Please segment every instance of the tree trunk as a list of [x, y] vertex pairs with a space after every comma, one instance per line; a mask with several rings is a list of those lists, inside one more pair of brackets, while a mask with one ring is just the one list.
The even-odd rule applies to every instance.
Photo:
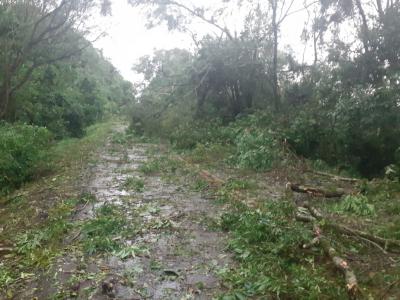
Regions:
[[384, 14], [382, 6], [381, 0], [376, 0], [377, 5], [377, 9], [379, 16], [380, 20], [383, 20]]
[[366, 16], [365, 12], [363, 8], [360, 0], [356, 0], [355, 2], [362, 20], [362, 40], [365, 51], [365, 53], [368, 53], [370, 51], [369, 47], [370, 43], [369, 30]]
[[7, 113], [8, 106], [10, 101], [11, 94], [10, 89], [10, 85], [8, 80], [4, 80], [3, 83], [3, 84], [0, 90], [0, 120], [3, 120], [5, 117]]
[[313, 42], [314, 56], [314, 60], [313, 64], [314, 68], [316, 68], [318, 61], [318, 37], [316, 33], [315, 32], [314, 30], [313, 35]]
[[272, 88], [274, 105], [276, 110], [279, 110], [280, 106], [279, 90], [278, 79], [278, 73], [277, 75], [278, 69], [278, 34], [277, 13], [277, 4], [276, 0], [271, 1], [272, 7], [272, 14], [273, 12], [272, 19], [273, 41], [273, 56], [272, 77]]

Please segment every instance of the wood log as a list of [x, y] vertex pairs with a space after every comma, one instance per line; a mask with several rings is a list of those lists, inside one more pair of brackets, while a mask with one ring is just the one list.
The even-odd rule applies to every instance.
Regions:
[[336, 268], [344, 275], [346, 284], [346, 289], [350, 299], [360, 299], [361, 292], [358, 285], [357, 278], [354, 272], [351, 268], [347, 261], [338, 255], [336, 250], [332, 247], [327, 239], [322, 235], [320, 229], [317, 237], [319, 238], [319, 243], [325, 254], [329, 257]]
[[340, 189], [332, 190], [328, 190], [321, 188], [291, 183], [289, 183], [285, 186], [289, 187], [292, 191], [300, 193], [306, 193], [312, 196], [320, 197], [333, 198], [337, 198], [342, 196], [345, 194], [344, 190]]
[[[317, 245], [321, 247], [325, 255], [330, 258], [335, 267], [344, 275], [346, 284], [346, 289], [350, 299], [359, 299], [361, 295], [361, 291], [359, 288], [356, 275], [349, 265], [347, 261], [338, 255], [336, 250], [332, 247], [327, 239], [323, 236], [322, 231], [317, 225], [314, 225], [314, 230], [315, 238], [308, 243], [303, 245], [303, 249], [308, 249]], [[317, 219], [311, 216], [309, 216], [316, 221]], [[303, 220], [307, 221], [306, 219]]]

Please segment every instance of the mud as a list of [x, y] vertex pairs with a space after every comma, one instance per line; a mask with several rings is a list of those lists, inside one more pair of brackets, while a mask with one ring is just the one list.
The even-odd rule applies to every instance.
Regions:
[[[191, 191], [186, 184], [179, 185], [166, 182], [158, 175], [145, 175], [137, 169], [151, 157], [148, 144], [137, 144], [117, 147], [109, 140], [98, 155], [97, 163], [92, 166], [87, 184], [83, 184], [85, 192], [93, 194], [97, 200], [93, 203], [83, 205], [74, 216], [74, 222], [82, 222], [94, 217], [96, 209], [105, 204], [112, 204], [122, 207], [125, 218], [133, 220], [143, 228], [136, 234], [132, 234], [132, 239], [123, 241], [126, 246], [135, 245], [148, 249], [146, 253], [123, 260], [110, 254], [106, 255], [88, 256], [78, 251], [67, 252], [61, 256], [45, 278], [33, 283], [29, 290], [19, 295], [19, 299], [32, 299], [32, 295], [40, 299], [51, 299], [52, 295], [59, 294], [61, 299], [171, 299], [211, 299], [224, 289], [217, 275], [218, 270], [232, 263], [229, 253], [225, 251], [227, 238], [220, 232], [211, 230], [204, 221], [218, 217], [218, 207], [199, 193]], [[135, 177], [144, 181], [144, 188], [142, 192], [133, 191], [125, 188], [123, 184], [128, 177]], [[76, 233], [71, 233], [67, 244]], [[53, 278], [54, 282], [50, 282], [48, 278]]]

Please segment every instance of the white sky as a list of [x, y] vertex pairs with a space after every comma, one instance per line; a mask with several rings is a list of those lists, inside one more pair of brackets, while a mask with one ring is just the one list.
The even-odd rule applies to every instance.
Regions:
[[[191, 36], [176, 32], [170, 32], [164, 27], [159, 27], [149, 30], [145, 28], [146, 20], [145, 14], [140, 10], [129, 5], [126, 0], [113, 0], [112, 16], [108, 17], [95, 18], [94, 22], [107, 32], [107, 36], [95, 42], [95, 47], [103, 50], [105, 57], [109, 59], [125, 78], [130, 81], [137, 82], [142, 78], [132, 71], [132, 67], [139, 58], [145, 55], [151, 55], [155, 49], [191, 48], [192, 44]], [[308, 15], [304, 12], [299, 12], [289, 17], [284, 23], [281, 29], [282, 34], [281, 45], [281, 50], [289, 43], [301, 61], [303, 53], [304, 46], [300, 41], [300, 36]], [[199, 22], [194, 25], [193, 29], [201, 35], [207, 33], [211, 28]], [[240, 22], [233, 18], [229, 27], [233, 32]], [[295, 0], [294, 9], [301, 6], [304, 0]], [[215, 0], [202, 0], [201, 4], [205, 5], [215, 3]], [[309, 58], [312, 54], [309, 50], [307, 55]], [[189, 3], [193, 0], [184, 0]], [[239, 32], [241, 28], [237, 28]]]

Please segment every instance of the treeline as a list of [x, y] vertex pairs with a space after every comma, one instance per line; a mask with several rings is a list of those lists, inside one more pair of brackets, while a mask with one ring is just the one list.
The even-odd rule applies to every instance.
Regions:
[[[254, 146], [249, 153], [250, 157], [260, 151], [265, 156], [272, 144], [287, 145], [299, 155], [331, 165], [354, 174], [368, 177], [384, 175], [385, 169], [389, 176], [399, 176], [400, 150], [400, 1], [364, 1], [354, 0], [342, 1], [330, 0], [306, 2], [302, 7], [293, 7], [294, 1], [239, 1], [242, 9], [248, 11], [242, 31], [234, 34], [224, 25], [224, 12], [239, 8], [231, 1], [223, 1], [226, 5], [225, 9], [209, 10], [202, 7], [192, 7], [181, 1], [136, 0], [131, 4], [148, 8], [151, 24], [166, 23], [170, 28], [191, 33], [190, 20], [196, 19], [206, 23], [221, 34], [216, 36], [208, 35], [198, 41], [193, 33], [196, 48], [194, 52], [177, 49], [157, 52], [140, 60], [135, 69], [144, 76], [147, 83], [132, 113], [132, 127], [139, 131], [171, 137], [179, 135], [189, 138], [192, 133], [192, 142], [184, 143], [189, 147], [196, 147], [196, 143], [207, 143], [207, 139], [199, 136], [212, 136], [211, 132], [221, 131], [221, 125], [236, 129], [236, 135], [244, 134]], [[307, 11], [309, 18], [304, 28], [302, 38], [313, 53], [313, 63], [298, 62], [291, 50], [282, 50], [280, 37], [283, 23], [301, 11]], [[237, 144], [234, 139], [227, 142]], [[244, 124], [239, 129], [236, 124]]]
[[[112, 64], [105, 59], [101, 52], [92, 47], [92, 41], [101, 36], [97, 36], [86, 23], [91, 14], [100, 14], [102, 7], [100, 2], [88, 0], [34, 1], [33, 0], [0, 1], [0, 178], [0, 192], [4, 192], [16, 187], [34, 175], [52, 141], [68, 137], [83, 137], [86, 127], [103, 119], [113, 113], [118, 113], [133, 100], [133, 85], [124, 80]], [[93, 40], [88, 39], [89, 33], [94, 36]]]

